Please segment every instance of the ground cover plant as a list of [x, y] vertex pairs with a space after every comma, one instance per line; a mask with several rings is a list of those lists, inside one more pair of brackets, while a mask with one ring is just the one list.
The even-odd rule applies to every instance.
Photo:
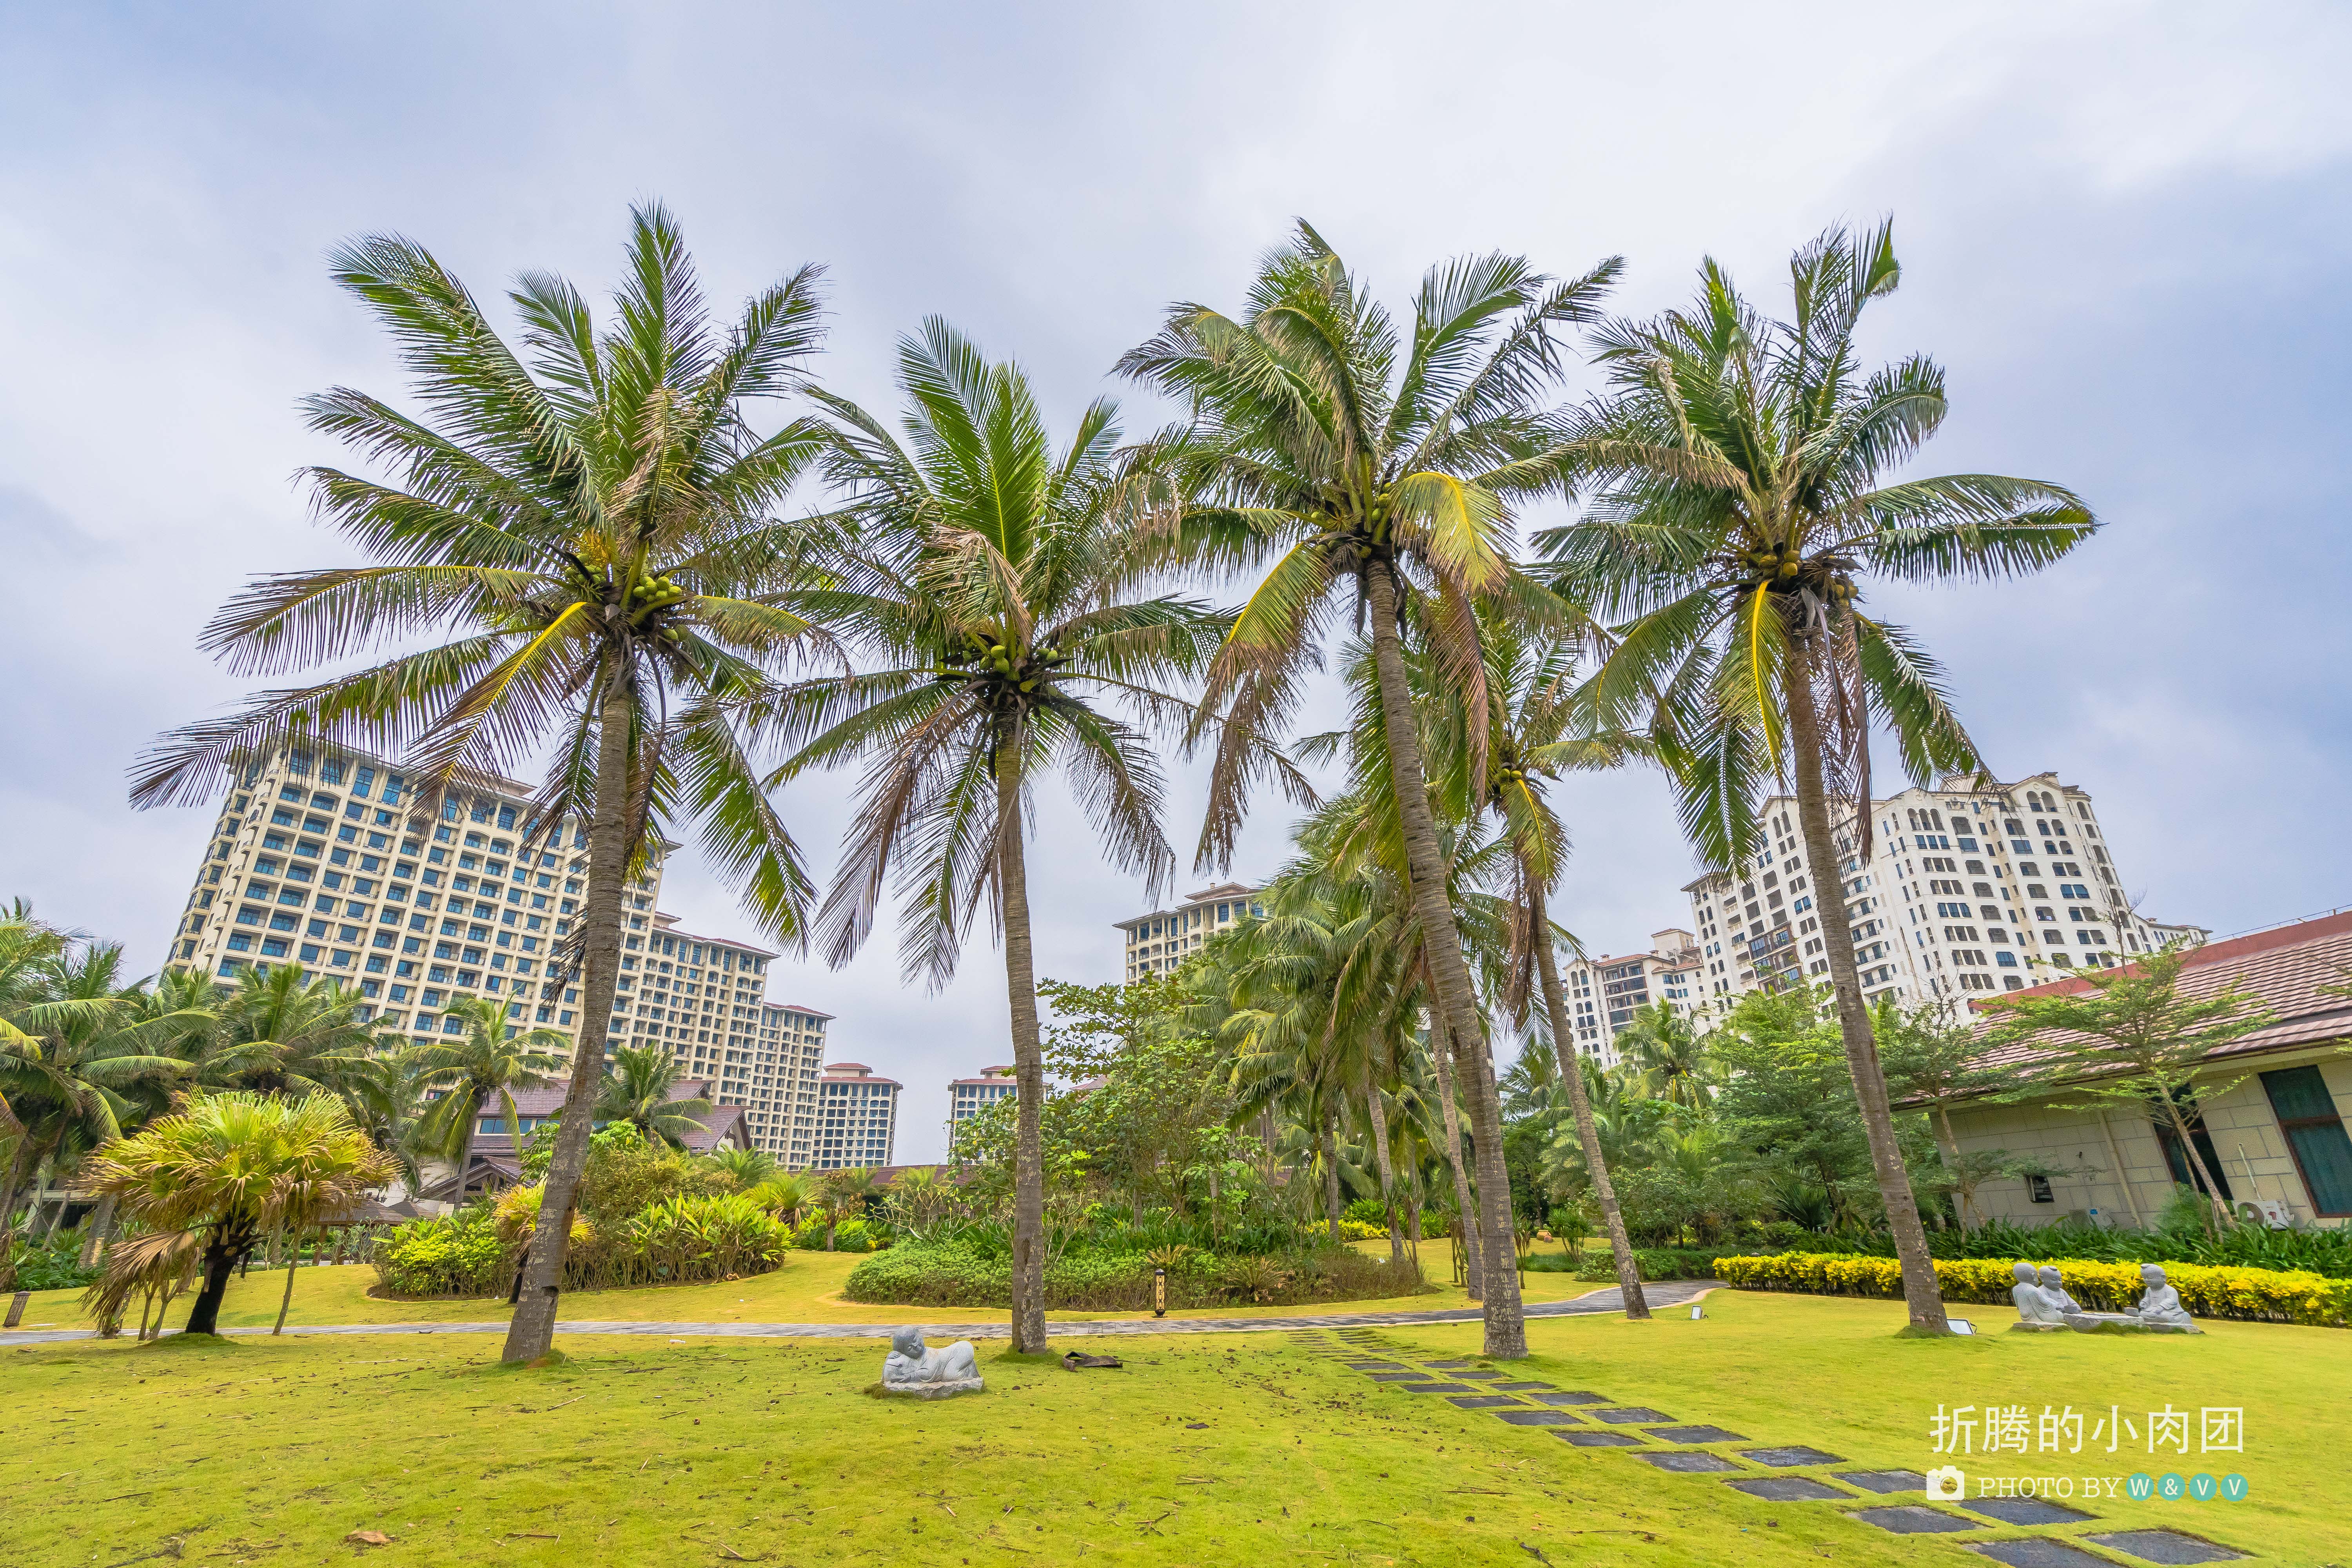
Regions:
[[[1312, 1561], [1433, 1564], [1527, 1562], [1672, 1564], [1953, 1563], [1950, 1542], [1883, 1536], [1820, 1504], [1764, 1503], [1703, 1476], [1678, 1476], [1377, 1384], [1266, 1333], [1054, 1342], [1121, 1355], [1123, 1373], [1078, 1374], [982, 1345], [985, 1396], [917, 1407], [866, 1399], [882, 1342], [563, 1338], [566, 1364], [530, 1372], [486, 1368], [475, 1345], [433, 1337], [84, 1342], [0, 1351], [0, 1404], [42, 1440], [0, 1451], [0, 1558], [12, 1562], [309, 1561], [360, 1550], [342, 1542], [355, 1529], [392, 1538], [366, 1555], [390, 1564], [562, 1563], [590, 1561], [1160, 1564]], [[2276, 1562], [2342, 1562], [2352, 1550], [2329, 1442], [2352, 1373], [2313, 1349], [2315, 1330], [2221, 1323], [2203, 1341], [2160, 1342], [2018, 1336], [1913, 1342], [1891, 1335], [1902, 1310], [1888, 1302], [1717, 1294], [1706, 1318], [1530, 1320], [1532, 1358], [1510, 1369], [1778, 1442], [1812, 1443], [1869, 1467], [1930, 1463], [1928, 1424], [1937, 1405], [2001, 1395], [2084, 1407], [2245, 1405], [2250, 1505], [2101, 1502], [2102, 1526], [2190, 1528]], [[1476, 1356], [1477, 1323], [1388, 1330], [1384, 1350], [1411, 1359]], [[2029, 1534], [1996, 1526], [1976, 1540]]]

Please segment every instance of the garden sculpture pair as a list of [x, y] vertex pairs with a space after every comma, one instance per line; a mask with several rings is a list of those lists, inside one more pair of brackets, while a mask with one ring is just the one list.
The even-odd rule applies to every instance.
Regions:
[[2014, 1266], [2012, 1299], [2020, 1311], [2021, 1326], [2049, 1330], [2063, 1327], [2081, 1331], [2152, 1331], [2172, 1332], [2198, 1332], [2175, 1288], [2169, 1284], [2162, 1266], [2149, 1262], [2139, 1269], [2145, 1290], [2138, 1304], [2120, 1313], [2087, 1313], [2064, 1289], [2061, 1271], [2053, 1266], [2035, 1267], [2022, 1261]]

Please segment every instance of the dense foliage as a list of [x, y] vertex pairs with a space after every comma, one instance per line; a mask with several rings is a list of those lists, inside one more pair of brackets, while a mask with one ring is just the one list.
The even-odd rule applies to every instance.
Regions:
[[[2352, 1326], [2352, 1281], [2308, 1273], [2167, 1262], [2167, 1276], [2192, 1316], [2338, 1327]], [[2066, 1288], [2088, 1310], [2117, 1311], [2137, 1302], [2145, 1289], [2136, 1264], [2035, 1255], [2030, 1258], [1936, 1259], [1934, 1267], [1948, 1299], [2006, 1307], [2011, 1302], [2014, 1263], [2054, 1264], [2063, 1271]], [[1892, 1258], [1794, 1252], [1768, 1257], [1734, 1257], [1719, 1260], [1717, 1272], [1738, 1288], [1880, 1297], [1901, 1295], [1900, 1270]]]
[[[1156, 1252], [1099, 1248], [1065, 1254], [1047, 1262], [1045, 1275], [1048, 1307], [1055, 1310], [1138, 1310], [1152, 1308], [1156, 1268], [1166, 1268], [1169, 1308], [1290, 1304], [1411, 1297], [1423, 1288], [1419, 1268], [1409, 1259], [1401, 1266], [1341, 1247], [1293, 1253], [1223, 1256], [1186, 1247]], [[954, 1307], [1006, 1305], [1011, 1296], [1010, 1250], [985, 1249], [966, 1243], [902, 1244], [868, 1258], [853, 1270], [844, 1292], [848, 1300], [880, 1304]]]

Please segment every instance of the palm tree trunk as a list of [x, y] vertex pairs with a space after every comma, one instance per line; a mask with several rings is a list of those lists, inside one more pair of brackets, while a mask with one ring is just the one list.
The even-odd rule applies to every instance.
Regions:
[[[1875, 1177], [1898, 1258], [1911, 1328], [1924, 1332], [1948, 1332], [1944, 1305], [1893, 1123], [1888, 1094], [1861, 988], [1823, 784], [1821, 725], [1811, 680], [1813, 641], [1800, 640], [1784, 678], [1801, 833], [1849, 1069], [1856, 1091]], [[1855, 803], [1857, 826], [1874, 805], [1866, 799]]]
[[301, 1235], [298, 1232], [290, 1234], [286, 1282], [282, 1294], [280, 1307], [272, 1332], [273, 1337], [281, 1336], [288, 1313], [301, 1251]]
[[202, 1259], [202, 1285], [183, 1333], [216, 1335], [218, 1312], [226, 1295], [231, 1268], [251, 1246], [251, 1232], [234, 1227], [215, 1226], [207, 1237]]
[[1523, 879], [1528, 891], [1529, 915], [1546, 1009], [1549, 1016], [1559, 1069], [1566, 1082], [1580, 1146], [1612, 1247], [1626, 1318], [1644, 1321], [1651, 1316], [1612, 1180], [1605, 1163], [1571, 1030], [1571, 1021], [1559, 974], [1543, 888], [1531, 874]]
[[1474, 1301], [1483, 1300], [1484, 1278], [1476, 1214], [1461, 1156], [1461, 1140], [1450, 1046], [1451, 1033], [1441, 1020], [1433, 1019], [1432, 1042], [1435, 1056], [1447, 1149], [1446, 1152], [1457, 1199], [1455, 1249], [1464, 1261], [1467, 1297]]
[[565, 1251], [588, 1149], [597, 1090], [601, 1083], [620, 953], [622, 910], [628, 860], [627, 826], [631, 775], [631, 708], [626, 688], [608, 664], [599, 722], [594, 795], [590, 830], [590, 863], [583, 932], [583, 983], [577, 1044], [541, 1207], [519, 1284], [519, 1293], [501, 1359], [509, 1363], [537, 1361], [551, 1352]]
[[1463, 1050], [1478, 1176], [1483, 1249], [1489, 1271], [1485, 1298], [1485, 1353], [1494, 1359], [1517, 1359], [1528, 1354], [1517, 1276], [1515, 1269], [1507, 1177], [1504, 1165], [1499, 1098], [1480, 1016], [1447, 891], [1448, 880], [1431, 806], [1397, 627], [1397, 587], [1392, 561], [1375, 561], [1368, 574], [1375, 659], [1387, 746], [1414, 903], [1423, 929], [1440, 1012], [1451, 1024]]
[[1336, 1109], [1327, 1101], [1322, 1108], [1318, 1121], [1319, 1141], [1323, 1162], [1325, 1196], [1328, 1238], [1335, 1247], [1340, 1240], [1340, 1191], [1336, 1135]]
[[28, 1131], [18, 1134], [4, 1179], [0, 1179], [0, 1289], [13, 1285], [12, 1264], [15, 1209], [22, 1176], [26, 1154], [32, 1141]]
[[1382, 1205], [1390, 1243], [1391, 1266], [1402, 1263], [1405, 1252], [1394, 1199], [1395, 1185], [1384, 1107], [1371, 1075], [1369, 1054], [1363, 1064], [1363, 1089], [1370, 1125], [1378, 1173], [1381, 1182]]
[[1017, 732], [1002, 738], [996, 761], [998, 798], [997, 852], [1004, 925], [1006, 970], [1017, 1089], [1012, 1347], [1016, 1353], [1039, 1354], [1047, 1352], [1043, 1278], [1045, 1259], [1042, 1124], [1044, 1084], [1029, 910], [1026, 892], [1024, 826], [1020, 808], [1022, 735]]
[[79, 1266], [85, 1270], [96, 1267], [104, 1246], [110, 1238], [114, 1224], [117, 1200], [115, 1194], [109, 1193], [102, 1196], [89, 1221], [79, 1260]]

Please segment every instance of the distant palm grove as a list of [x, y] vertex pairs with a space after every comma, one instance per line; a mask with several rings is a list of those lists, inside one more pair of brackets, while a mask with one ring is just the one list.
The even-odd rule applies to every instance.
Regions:
[[[0, 924], [0, 1268], [79, 1270], [114, 1313], [196, 1290], [193, 1330], [210, 1330], [230, 1272], [452, 1161], [526, 1089], [562, 1087], [562, 1111], [514, 1150], [530, 1184], [412, 1232], [383, 1268], [395, 1290], [509, 1295], [508, 1362], [549, 1354], [564, 1289], [678, 1279], [689, 1231], [732, 1272], [775, 1267], [785, 1245], [889, 1247], [852, 1279], [863, 1299], [1009, 1304], [1014, 1351], [1044, 1352], [1047, 1306], [1135, 1306], [1153, 1267], [1199, 1302], [1412, 1294], [1423, 1240], [1448, 1235], [1493, 1357], [1527, 1354], [1518, 1289], [1534, 1233], [1600, 1246], [1635, 1316], [1648, 1249], [1864, 1234], [1897, 1258], [1911, 1323], [1945, 1324], [1929, 1246], [1970, 1177], [1901, 1104], [1966, 1057], [1953, 1019], [1866, 1002], [1835, 874], [1840, 833], [1868, 834], [1874, 731], [1917, 784], [1984, 768], [1933, 652], [1872, 608], [1873, 587], [2008, 579], [2052, 565], [2095, 531], [2088, 506], [2055, 482], [1918, 468], [1948, 409], [1943, 371], [1925, 354], [1866, 364], [1856, 332], [1901, 277], [1891, 226], [1829, 232], [1799, 247], [1769, 302], [1708, 261], [1686, 306], [1641, 321], [1609, 314], [1620, 259], [1557, 276], [1498, 253], [1443, 260], [1391, 303], [1304, 222], [1246, 278], [1208, 279], [1114, 363], [1169, 418], [1136, 430], [1105, 397], [1054, 429], [1026, 374], [934, 318], [900, 342], [898, 409], [866, 409], [824, 387], [821, 272], [803, 266], [721, 320], [707, 305], [677, 222], [656, 205], [635, 212], [620, 284], [604, 311], [561, 277], [523, 272], [495, 312], [413, 240], [368, 236], [335, 253], [335, 278], [385, 329], [409, 380], [403, 402], [337, 386], [305, 401], [310, 427], [349, 461], [304, 473], [312, 509], [362, 564], [261, 574], [215, 618], [204, 647], [268, 689], [160, 739], [134, 770], [137, 805], [212, 800], [254, 760], [299, 743], [396, 757], [424, 800], [483, 773], [533, 781], [541, 824], [586, 824], [583, 911], [554, 959], [581, 994], [578, 1046], [478, 1004], [444, 1044], [375, 1037], [352, 991], [292, 966], [133, 980], [117, 949], [16, 906]], [[690, 840], [779, 944], [846, 963], [892, 908], [907, 978], [944, 984], [974, 934], [1002, 949], [1017, 1096], [961, 1128], [950, 1180], [813, 1179], [670, 1150], [693, 1122], [657, 1053], [608, 1052], [629, 875], [665, 834]], [[1761, 801], [1791, 793], [1825, 952], [1804, 986], [1746, 997], [1710, 1027], [1644, 1009], [1608, 1071], [1572, 1043], [1552, 911], [1572, 867], [1570, 775], [1621, 766], [1660, 769], [1702, 866], [1737, 871], [1764, 849]], [[1108, 869], [1160, 895], [1183, 865], [1224, 872], [1253, 805], [1294, 816], [1292, 853], [1252, 914], [1165, 977], [1091, 988], [1037, 975], [1028, 900], [1033, 834], [1058, 780]], [[797, 799], [845, 769], [856, 813], [828, 879], [793, 835]], [[1204, 820], [1167, 820], [1168, 758], [1206, 760]]]

